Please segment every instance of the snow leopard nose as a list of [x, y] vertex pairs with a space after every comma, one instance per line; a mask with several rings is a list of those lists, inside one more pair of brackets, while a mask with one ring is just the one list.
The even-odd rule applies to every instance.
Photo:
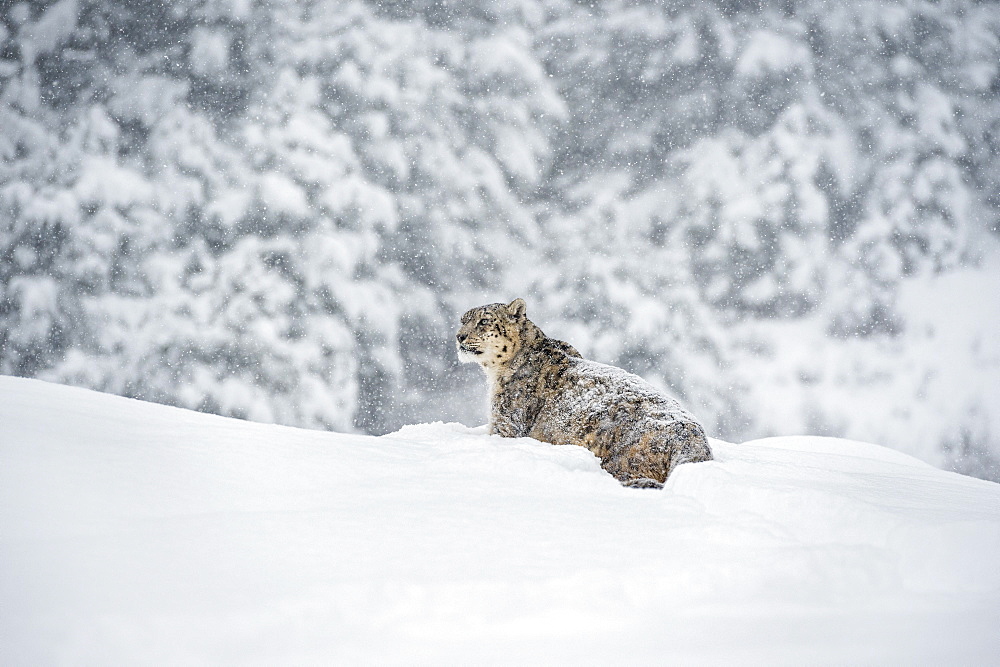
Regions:
[[468, 338], [467, 334], [459, 333], [456, 337], [459, 343], [463, 342]]

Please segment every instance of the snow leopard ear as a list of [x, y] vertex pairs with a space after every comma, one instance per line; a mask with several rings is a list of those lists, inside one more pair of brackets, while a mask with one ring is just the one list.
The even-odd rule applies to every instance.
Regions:
[[519, 297], [506, 306], [510, 315], [515, 319], [522, 319], [526, 313], [526, 304], [524, 300], [520, 298]]

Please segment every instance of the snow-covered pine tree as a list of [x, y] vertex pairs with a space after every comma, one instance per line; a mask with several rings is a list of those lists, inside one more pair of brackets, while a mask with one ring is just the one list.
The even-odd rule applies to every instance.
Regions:
[[528, 57], [524, 33], [518, 30], [445, 31], [418, 15], [407, 20], [363, 3], [294, 3], [274, 15], [274, 30], [265, 59], [273, 65], [275, 87], [263, 90], [244, 124], [243, 135], [253, 165], [279, 175], [309, 213], [305, 226], [291, 236], [307, 251], [291, 260], [305, 277], [305, 295], [324, 295], [306, 311], [341, 313], [355, 337], [359, 381], [356, 426], [378, 433], [399, 425], [424, 403], [434, 384], [453, 367], [451, 332], [455, 315], [477, 293], [498, 288], [523, 249], [534, 246], [534, 223], [517, 193], [536, 184], [547, 152], [546, 129], [562, 109], [541, 68]]

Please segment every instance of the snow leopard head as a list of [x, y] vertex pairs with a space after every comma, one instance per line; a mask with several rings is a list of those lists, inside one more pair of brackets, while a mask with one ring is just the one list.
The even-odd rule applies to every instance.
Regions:
[[463, 362], [474, 362], [486, 367], [500, 366], [508, 362], [518, 351], [521, 340], [521, 330], [526, 318], [526, 305], [523, 299], [517, 298], [509, 304], [495, 303], [471, 309], [465, 313], [461, 319], [462, 325], [456, 337], [459, 359]]

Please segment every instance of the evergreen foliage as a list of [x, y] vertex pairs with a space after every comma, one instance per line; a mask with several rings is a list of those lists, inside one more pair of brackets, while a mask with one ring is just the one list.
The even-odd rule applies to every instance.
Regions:
[[[332, 429], [384, 432], [416, 419], [476, 418], [480, 406], [453, 360], [454, 317], [471, 305], [523, 295], [548, 334], [571, 341], [587, 355], [638, 372], [687, 401], [713, 433], [727, 438], [806, 429], [879, 441], [976, 474], [999, 477], [1000, 413], [985, 386], [1000, 373], [991, 347], [962, 341], [962, 361], [924, 353], [931, 338], [907, 294], [989, 264], [1000, 221], [1000, 12], [994, 2], [694, 2], [530, 0], [508, 3], [192, 0], [44, 0], [3, 5], [0, 28], [0, 373], [53, 379], [136, 397], [253, 419]], [[947, 393], [951, 408], [916, 431], [906, 421], [956, 368], [968, 369], [968, 389]], [[859, 416], [837, 393], [906, 395], [905, 410], [885, 401], [879, 418]], [[809, 340], [810, 354], [791, 355], [787, 342]], [[816, 365], [819, 357], [844, 361], [837, 367]]]

